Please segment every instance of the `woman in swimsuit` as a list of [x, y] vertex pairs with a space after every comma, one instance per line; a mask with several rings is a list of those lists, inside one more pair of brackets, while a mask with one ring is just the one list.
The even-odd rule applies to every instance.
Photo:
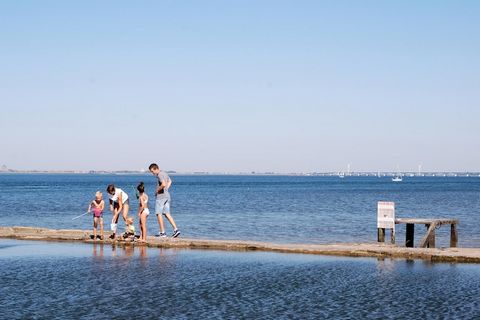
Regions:
[[145, 192], [144, 183], [142, 182], [141, 181], [137, 187], [138, 192], [139, 206], [138, 213], [140, 225], [141, 234], [139, 242], [146, 242], [147, 240], [147, 236], [146, 221], [149, 214], [150, 213], [148, 207], [148, 196]]

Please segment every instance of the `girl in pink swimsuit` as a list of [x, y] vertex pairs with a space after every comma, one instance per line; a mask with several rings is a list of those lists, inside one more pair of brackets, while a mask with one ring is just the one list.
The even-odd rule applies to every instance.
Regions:
[[97, 238], [97, 228], [99, 225], [100, 229], [100, 235], [98, 239], [103, 240], [104, 236], [103, 229], [103, 212], [105, 204], [104, 202], [102, 193], [98, 190], [95, 195], [95, 199], [91, 201], [89, 205], [88, 212], [93, 212], [93, 239], [96, 240]]

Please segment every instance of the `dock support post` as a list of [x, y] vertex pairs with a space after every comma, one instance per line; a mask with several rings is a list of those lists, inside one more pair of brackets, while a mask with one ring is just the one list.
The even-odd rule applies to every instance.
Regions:
[[427, 228], [427, 232], [425, 236], [422, 239], [419, 246], [423, 248], [435, 248], [435, 229], [438, 223], [434, 222], [430, 224], [425, 224], [425, 225]]
[[407, 223], [406, 226], [406, 239], [405, 246], [408, 247], [414, 247], [414, 224], [412, 223]]
[[450, 247], [457, 247], [458, 237], [458, 233], [455, 222], [454, 224], [453, 222], [451, 225], [451, 232], [450, 243]]
[[395, 236], [395, 230], [393, 227], [391, 230], [391, 243], [394, 244], [395, 244], [395, 239], [396, 241]]
[[427, 229], [427, 232], [430, 231], [428, 236], [427, 243], [427, 247], [430, 248], [435, 248], [435, 226], [432, 228], [430, 228], [430, 225], [426, 225]]
[[385, 242], [385, 228], [377, 228], [378, 234], [378, 238], [377, 236], [378, 242]]

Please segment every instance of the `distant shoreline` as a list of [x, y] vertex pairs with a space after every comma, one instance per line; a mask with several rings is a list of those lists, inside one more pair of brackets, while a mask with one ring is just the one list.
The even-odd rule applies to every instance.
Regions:
[[[168, 171], [166, 172], [172, 175], [199, 176], [323, 176], [332, 177], [339, 176], [341, 172], [316, 172], [304, 173], [300, 172], [296, 173], [259, 172], [186, 172]], [[480, 172], [424, 172], [420, 173], [410, 172], [353, 172], [349, 174], [342, 174], [342, 177], [391, 177], [399, 174], [402, 176], [407, 177], [480, 177]], [[100, 171], [92, 170], [88, 171], [74, 170], [10, 170], [0, 171], [0, 174], [67, 174], [90, 175], [149, 175], [150, 173], [146, 171], [120, 170], [121, 171]]]

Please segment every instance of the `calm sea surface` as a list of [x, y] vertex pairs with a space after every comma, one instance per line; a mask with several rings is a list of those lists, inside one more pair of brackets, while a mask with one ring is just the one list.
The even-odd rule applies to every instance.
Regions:
[[[397, 217], [454, 217], [460, 219], [459, 232], [459, 246], [480, 246], [480, 177], [418, 177], [406, 178], [400, 183], [392, 183], [390, 178], [364, 177], [349, 177], [342, 179], [335, 177], [249, 176], [173, 176], [172, 197], [172, 214], [185, 237], [220, 239], [249, 239], [273, 242], [296, 243], [316, 243], [376, 241], [376, 201], [395, 201]], [[38, 226], [53, 228], [90, 228], [92, 222], [90, 217], [71, 220], [76, 216], [85, 212], [89, 201], [93, 199], [96, 190], [101, 190], [106, 198], [106, 186], [112, 183], [125, 190], [131, 197], [131, 213], [135, 217], [138, 206], [134, 189], [140, 180], [145, 182], [147, 193], [151, 196], [150, 205], [153, 213], [154, 203], [152, 193], [156, 183], [153, 175], [95, 175], [1, 174], [0, 179], [0, 225], [15, 225]], [[449, 226], [437, 229], [437, 246], [449, 246]], [[152, 213], [147, 221], [150, 235], [158, 232], [158, 225]], [[396, 237], [401, 244], [405, 234], [405, 225], [399, 225]], [[416, 242], [424, 233], [423, 227], [416, 226]], [[105, 219], [107, 228], [112, 214], [107, 209]], [[120, 229], [124, 226], [121, 220]]]
[[[480, 319], [480, 269], [478, 265], [456, 264], [431, 264], [423, 261], [385, 260], [255, 252], [225, 252], [194, 250], [180, 250], [94, 244], [50, 243], [0, 239], [0, 304], [3, 308], [0, 319], [173, 319]], [[411, 178], [397, 184], [386, 178], [363, 178], [251, 176], [174, 176], [172, 212], [185, 237], [224, 239], [251, 239], [275, 242], [298, 242], [311, 243], [376, 241], [376, 202], [382, 200], [395, 201], [399, 217], [455, 217], [460, 219], [459, 232], [461, 246], [480, 246], [478, 219], [480, 212], [480, 178]], [[71, 219], [85, 211], [96, 190], [104, 190], [110, 182], [130, 193], [133, 215], [137, 208], [133, 187], [140, 181], [144, 181], [150, 195], [155, 187], [154, 177], [147, 175], [0, 175], [0, 209], [1, 225], [24, 225], [54, 228], [90, 228], [92, 218]], [[449, 227], [437, 230], [439, 245], [448, 245]], [[157, 224], [153, 215], [148, 220], [150, 234], [157, 232]], [[399, 227], [398, 238], [402, 242], [405, 230]], [[106, 213], [107, 226], [111, 215]]]
[[380, 260], [369, 258], [341, 258], [306, 255], [251, 252], [242, 253], [193, 250], [181, 250], [103, 245], [31, 242], [27, 241], [0, 240], [0, 302], [2, 319], [261, 319], [478, 319], [480, 315], [480, 269], [478, 265], [456, 264], [430, 264], [422, 261]]

